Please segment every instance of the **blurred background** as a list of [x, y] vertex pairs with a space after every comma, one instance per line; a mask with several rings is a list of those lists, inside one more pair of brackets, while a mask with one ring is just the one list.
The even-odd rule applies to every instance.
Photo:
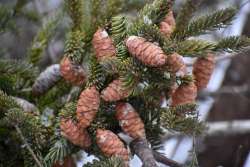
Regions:
[[[193, 162], [192, 159], [196, 157], [200, 167], [215, 167], [219, 166], [230, 167], [250, 167], [250, 49], [239, 54], [231, 56], [225, 54], [218, 62], [212, 78], [207, 89], [199, 93], [199, 103], [200, 119], [206, 121], [208, 125], [207, 135], [200, 138], [192, 138], [181, 136], [165, 135], [163, 139], [165, 143], [165, 150], [161, 151], [166, 153], [168, 157], [183, 163], [188, 161]], [[56, 11], [62, 4], [62, 0], [35, 0], [25, 1], [25, 7], [17, 14], [10, 13], [4, 16], [0, 14], [1, 18], [0, 41], [0, 58], [26, 59], [31, 45], [34, 45], [33, 40], [42, 25], [50, 18], [54, 16]], [[232, 25], [226, 28], [209, 35], [199, 37], [214, 40], [226, 35], [241, 35], [250, 36], [250, 2], [247, 0], [204, 0], [201, 9], [196, 13], [201, 14], [205, 14], [219, 8], [224, 8], [228, 6], [238, 6], [239, 12]], [[63, 55], [65, 33], [69, 27], [67, 18], [64, 18], [57, 30], [51, 34], [51, 39], [43, 55], [42, 61], [39, 65], [41, 69], [51, 64], [58, 63]], [[131, 5], [131, 9], [125, 11], [129, 16], [133, 16], [136, 10], [141, 8], [146, 1], [142, 0], [128, 0]], [[1, 9], [8, 10], [16, 4], [16, 0], [0, 0], [0, 5]], [[180, 6], [184, 0], [176, 0], [175, 13], [177, 13]], [[131, 162], [134, 167], [140, 166], [140, 161], [136, 158]], [[80, 160], [86, 158], [82, 156], [79, 160], [79, 167], [83, 162]], [[4, 152], [0, 152], [0, 157], [5, 156]], [[186, 59], [188, 65], [193, 60]]]

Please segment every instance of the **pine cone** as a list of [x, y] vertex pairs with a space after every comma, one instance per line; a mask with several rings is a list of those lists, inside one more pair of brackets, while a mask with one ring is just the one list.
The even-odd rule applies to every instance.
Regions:
[[215, 65], [215, 60], [214, 55], [210, 54], [206, 57], [200, 58], [199, 57], [196, 61], [193, 66], [193, 74], [195, 78], [195, 83], [199, 91], [200, 89], [206, 88], [207, 84], [208, 84], [214, 69]]
[[176, 73], [176, 75], [184, 77], [182, 76], [185, 76], [187, 73], [187, 68], [183, 60], [183, 57], [176, 53], [174, 53], [170, 55], [167, 58], [167, 65], [169, 66], [170, 70], [172, 73]]
[[33, 95], [37, 96], [41, 95], [45, 93], [52, 87], [61, 79], [60, 66], [58, 64], [54, 64], [54, 65], [49, 66], [46, 70], [42, 72], [36, 80], [32, 87], [32, 91]]
[[170, 36], [172, 33], [174, 29], [176, 24], [175, 21], [173, 14], [173, 11], [170, 11], [166, 16], [164, 20], [160, 23], [160, 30], [166, 37], [170, 37]]
[[76, 165], [73, 158], [71, 157], [67, 157], [63, 159], [65, 160], [62, 162], [56, 162], [54, 165], [53, 163], [53, 167], [76, 167]]
[[70, 82], [71, 83], [75, 85], [82, 85], [86, 80], [86, 74], [83, 68], [79, 65], [74, 64], [70, 59], [71, 58], [66, 57], [64, 58], [63, 58], [60, 64], [60, 71], [65, 80]]
[[94, 119], [99, 108], [100, 102], [100, 95], [95, 86], [93, 86], [91, 87], [86, 89], [82, 92], [80, 96], [77, 104], [77, 108], [76, 112], [77, 114], [77, 118], [81, 127], [84, 128], [88, 127], [90, 124]]
[[112, 57], [116, 55], [116, 50], [112, 40], [109, 36], [105, 29], [99, 28], [95, 34], [94, 34], [92, 42], [95, 52], [97, 59], [100, 61], [108, 57]]
[[77, 124], [73, 122], [74, 121], [70, 119], [66, 119], [62, 118], [60, 124], [61, 132], [62, 136], [63, 136], [70, 141], [75, 145], [80, 146], [82, 148], [86, 148], [90, 146], [91, 145], [91, 141], [90, 137], [88, 133], [85, 129], [83, 129]]
[[163, 51], [160, 47], [150, 42], [147, 42], [146, 39], [140, 37], [134, 36], [130, 36], [126, 41], [126, 45], [130, 53], [141, 61], [148, 66], [157, 67], [164, 65], [166, 62], [166, 56]]
[[197, 89], [196, 85], [192, 82], [191, 82], [187, 84], [183, 84], [179, 86], [172, 96], [172, 106], [184, 105], [185, 104], [194, 103], [197, 96]]
[[104, 130], [98, 129], [96, 135], [96, 140], [97, 144], [101, 150], [104, 154], [105, 155], [109, 157], [114, 156], [115, 156], [119, 157], [125, 161], [127, 161], [129, 160], [129, 156], [128, 151], [125, 147], [122, 141], [112, 132], [108, 130]]
[[115, 80], [109, 84], [107, 88], [104, 89], [101, 93], [101, 97], [106, 101], [112, 102], [113, 101], [117, 101], [125, 98], [129, 96], [130, 94], [130, 90], [125, 90], [127, 89], [123, 88], [122, 81], [120, 79], [116, 79], [118, 80]]
[[133, 138], [135, 139], [140, 138], [145, 138], [145, 133], [144, 124], [141, 119], [139, 115], [132, 106], [128, 103], [120, 103], [116, 105], [116, 117], [120, 124], [123, 131]]

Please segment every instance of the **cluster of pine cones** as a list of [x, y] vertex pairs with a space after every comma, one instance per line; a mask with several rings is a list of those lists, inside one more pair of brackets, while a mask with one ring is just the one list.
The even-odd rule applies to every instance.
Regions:
[[[130, 91], [122, 87], [122, 82], [119, 78], [112, 81], [106, 88], [99, 92], [95, 85], [86, 88], [81, 94], [78, 101], [76, 113], [77, 123], [68, 118], [63, 118], [60, 125], [62, 133], [62, 135], [74, 144], [83, 148], [88, 148], [91, 144], [91, 140], [86, 129], [95, 118], [98, 111], [101, 99], [107, 102], [116, 102], [116, 119], [119, 120], [122, 130], [131, 137], [135, 139], [145, 138], [145, 131], [143, 122], [140, 117], [131, 104], [117, 101], [125, 99], [130, 95]], [[129, 53], [147, 66], [152, 67], [158, 67], [167, 66], [170, 72], [181, 77], [186, 76], [188, 72], [182, 56], [177, 53], [166, 55], [160, 47], [154, 43], [148, 41], [142, 37], [134, 36], [130, 36], [124, 41]], [[197, 59], [193, 67], [193, 72], [194, 80], [180, 85], [174, 85], [172, 90], [169, 93], [172, 100], [171, 106], [176, 106], [195, 102], [197, 91], [207, 86], [213, 71], [215, 63], [214, 56], [215, 55], [209, 54]], [[96, 136], [96, 140], [97, 144], [103, 153], [107, 156], [117, 156], [121, 158], [127, 163], [129, 159], [129, 153], [123, 143], [116, 134], [108, 130], [102, 129], [97, 129]], [[112, 39], [105, 29], [99, 28], [93, 37], [92, 43], [97, 61], [102, 61], [107, 58], [116, 56], [116, 49]], [[66, 55], [61, 62], [60, 69], [62, 75], [64, 79], [76, 85], [80, 85], [86, 81], [86, 75], [84, 71], [80, 66], [73, 63]], [[169, 37], [175, 28], [175, 19], [172, 11], [171, 10], [160, 24], [160, 30], [164, 36]]]

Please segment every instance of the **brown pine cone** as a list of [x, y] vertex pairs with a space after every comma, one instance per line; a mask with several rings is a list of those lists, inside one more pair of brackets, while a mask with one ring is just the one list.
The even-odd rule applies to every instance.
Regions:
[[206, 57], [198, 58], [194, 64], [193, 67], [193, 74], [195, 78], [195, 83], [198, 89], [199, 90], [200, 90], [207, 87], [207, 83], [208, 84], [215, 67], [215, 59], [213, 54], [208, 54]]
[[101, 150], [104, 154], [105, 155], [109, 157], [114, 156], [120, 157], [122, 159], [127, 162], [129, 159], [129, 155], [128, 151], [125, 147], [123, 143], [118, 137], [118, 136], [114, 134], [114, 133], [108, 130], [97, 129], [96, 136], [96, 140], [97, 144]]
[[84, 84], [86, 80], [86, 73], [83, 68], [79, 65], [74, 64], [68, 57], [64, 57], [61, 62], [60, 65], [60, 71], [63, 77], [66, 81], [68, 81], [73, 84], [78, 86]]
[[132, 106], [128, 103], [118, 103], [116, 106], [116, 117], [119, 122], [121, 127], [125, 133], [126, 133], [130, 136], [135, 139], [141, 138], [145, 138], [145, 133], [144, 124], [141, 119], [139, 115]]
[[197, 89], [196, 85], [192, 82], [191, 82], [187, 84], [184, 83], [178, 87], [172, 96], [172, 106], [184, 105], [185, 104], [194, 103], [197, 96]]
[[176, 25], [173, 13], [173, 11], [170, 11], [166, 16], [164, 20], [160, 23], [160, 30], [166, 37], [170, 37], [170, 36], [172, 33]]
[[71, 157], [67, 157], [63, 159], [65, 160], [62, 162], [57, 162], [53, 164], [53, 167], [76, 167], [76, 165], [73, 158]]
[[131, 91], [129, 90], [125, 90], [127, 89], [123, 88], [122, 81], [120, 79], [116, 79], [118, 80], [115, 80], [109, 84], [107, 88], [104, 89], [101, 93], [101, 95], [102, 99], [109, 102], [121, 100], [128, 97], [129, 96]]
[[91, 140], [89, 135], [87, 131], [86, 130], [81, 128], [78, 124], [74, 123], [72, 119], [66, 119], [62, 118], [60, 124], [61, 132], [62, 136], [63, 136], [75, 145], [80, 146], [82, 148], [86, 148], [90, 146], [91, 144]]
[[85, 128], [89, 126], [90, 124], [94, 119], [99, 108], [100, 102], [100, 95], [95, 86], [93, 86], [86, 89], [82, 92], [80, 96], [77, 104], [77, 108], [76, 112], [78, 121], [79, 121], [79, 125], [83, 128]]
[[184, 77], [182, 76], [185, 76], [187, 73], [187, 68], [183, 60], [183, 57], [180, 55], [176, 53], [174, 53], [170, 55], [167, 58], [167, 64], [170, 69], [170, 70], [172, 73], [176, 73], [176, 75]]
[[109, 36], [106, 30], [99, 28], [96, 33], [95, 33], [93, 37], [92, 44], [94, 48], [97, 59], [100, 61], [108, 57], [112, 57], [116, 55], [116, 49], [111, 38]]
[[145, 64], [149, 66], [156, 67], [162, 66], [166, 63], [166, 59], [167, 57], [164, 53], [162, 49], [158, 46], [150, 42], [147, 42], [146, 39], [140, 37], [134, 36], [130, 36], [126, 41], [126, 45], [127, 47], [129, 52], [134, 56]]

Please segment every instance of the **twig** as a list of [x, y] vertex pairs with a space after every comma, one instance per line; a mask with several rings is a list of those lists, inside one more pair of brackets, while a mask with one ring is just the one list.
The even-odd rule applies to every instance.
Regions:
[[208, 129], [207, 134], [208, 136], [223, 135], [230, 135], [243, 134], [250, 133], [250, 120], [235, 120], [233, 121], [225, 121], [209, 123], [206, 125], [208, 125]]
[[161, 163], [167, 165], [171, 167], [185, 167], [181, 164], [180, 164], [177, 162], [166, 157], [160, 153], [156, 151], [154, 151], [153, 154], [156, 160]]
[[250, 89], [248, 85], [243, 85], [241, 86], [225, 86], [216, 91], [210, 91], [204, 90], [199, 93], [199, 97], [201, 98], [210, 96], [213, 97], [223, 94], [244, 94], [250, 92]]
[[135, 140], [130, 143], [130, 147], [133, 152], [140, 158], [143, 163], [143, 166], [141, 167], [157, 167], [156, 161], [155, 159], [152, 151], [149, 147], [148, 143], [146, 139], [137, 139]]
[[14, 126], [17, 132], [21, 138], [26, 147], [35, 161], [36, 163], [39, 167], [43, 167], [42, 163], [41, 163], [37, 157], [34, 152], [29, 145], [22, 133], [20, 129], [16, 124], [15, 126]]

